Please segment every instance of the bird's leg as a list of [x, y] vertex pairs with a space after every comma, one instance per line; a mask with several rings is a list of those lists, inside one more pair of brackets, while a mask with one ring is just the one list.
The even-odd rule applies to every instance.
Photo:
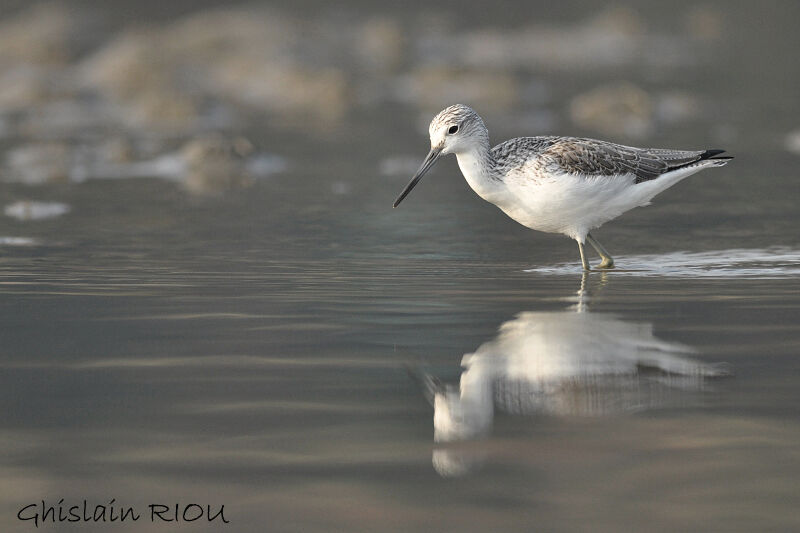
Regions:
[[601, 263], [596, 268], [603, 269], [609, 269], [614, 268], [614, 261], [608, 252], [591, 234], [586, 234], [586, 241], [595, 249], [602, 259]]
[[583, 270], [587, 272], [591, 270], [589, 263], [585, 255], [584, 246], [582, 242], [578, 240], [578, 244]]

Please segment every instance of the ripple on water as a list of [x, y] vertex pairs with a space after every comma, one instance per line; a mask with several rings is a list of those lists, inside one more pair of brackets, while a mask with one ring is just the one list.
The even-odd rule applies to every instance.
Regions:
[[[800, 251], [781, 247], [772, 247], [763, 249], [736, 249], [695, 252], [682, 251], [664, 254], [621, 256], [616, 259], [617, 269], [613, 270], [614, 275], [643, 276], [726, 278], [731, 277], [762, 278], [777, 278], [800, 275]], [[562, 275], [573, 275], [581, 266], [576, 262], [572, 262], [526, 269], [525, 272]]]
[[5, 236], [0, 236], [0, 246], [32, 246], [38, 244], [38, 241], [35, 239], [27, 237]]

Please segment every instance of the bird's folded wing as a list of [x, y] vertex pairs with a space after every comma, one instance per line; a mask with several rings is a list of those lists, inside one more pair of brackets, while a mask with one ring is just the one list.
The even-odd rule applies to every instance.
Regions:
[[687, 151], [663, 149], [635, 148], [597, 140], [580, 138], [564, 137], [554, 140], [550, 145], [539, 153], [540, 164], [553, 173], [563, 173], [592, 176], [634, 175], [636, 183], [652, 180], [666, 173], [716, 155], [721, 151]]

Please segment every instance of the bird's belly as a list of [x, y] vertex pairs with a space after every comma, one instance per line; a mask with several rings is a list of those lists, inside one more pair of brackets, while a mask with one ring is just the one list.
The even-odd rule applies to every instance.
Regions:
[[565, 233], [568, 229], [573, 221], [564, 217], [555, 209], [551, 206], [531, 203], [525, 205], [521, 205], [514, 203], [503, 205], [497, 204], [504, 213], [517, 222], [526, 227], [539, 231], [551, 233]]
[[521, 184], [510, 182], [505, 195], [493, 202], [510, 217], [519, 223], [534, 230], [552, 233], [561, 233], [574, 238], [583, 239], [588, 231], [620, 215], [626, 211], [641, 204], [641, 200], [630, 194], [632, 179], [623, 176], [615, 177], [599, 177], [587, 178], [579, 176], [564, 175]]

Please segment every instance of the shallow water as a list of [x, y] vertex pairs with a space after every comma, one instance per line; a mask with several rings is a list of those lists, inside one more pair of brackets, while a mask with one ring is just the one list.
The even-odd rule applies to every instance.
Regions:
[[[442, 225], [410, 220], [423, 207], [413, 201], [383, 231], [359, 226], [358, 201], [343, 207], [318, 200], [309, 216], [288, 225], [289, 198], [302, 194], [297, 183], [260, 183], [246, 193], [196, 204], [156, 180], [124, 192], [119, 181], [67, 193], [73, 210], [60, 219], [18, 227], [39, 244], [3, 245], [1, 312], [3, 317], [2, 432], [5, 517], [12, 516], [24, 504], [42, 499], [104, 503], [111, 499], [142, 509], [153, 502], [223, 504], [237, 530], [259, 530], [267, 520], [278, 530], [529, 529], [571, 529], [589, 521], [604, 529], [651, 526], [654, 519], [667, 531], [713, 523], [721, 529], [792, 528], [798, 458], [798, 304], [797, 254], [789, 249], [756, 249], [620, 256], [620, 267], [649, 268], [657, 273], [592, 273], [582, 281], [573, 244], [563, 239], [532, 235], [528, 255], [502, 240], [488, 242], [464, 229], [443, 234]], [[732, 376], [707, 380], [702, 386], [656, 386], [633, 375], [624, 384], [593, 388], [589, 403], [623, 408], [583, 410], [497, 408], [490, 433], [480, 438], [434, 444], [433, 411], [416, 376], [421, 370], [446, 384], [458, 384], [462, 355], [495, 338], [499, 327], [526, 312], [552, 317], [582, 315], [615, 332], [640, 331], [655, 342], [684, 346], [692, 360], [705, 364], [724, 363]], [[568, 326], [547, 332], [542, 358], [572, 337]], [[460, 467], [443, 467], [442, 453], [456, 460]], [[741, 270], [726, 268], [722, 255], [729, 255]], [[617, 239], [629, 249], [642, 249], [636, 241]], [[9, 520], [12, 531], [26, 527]]]
[[[614, 276], [625, 275], [652, 277], [664, 276], [669, 277], [758, 278], [777, 278], [797, 276], [800, 272], [800, 252], [786, 248], [777, 247], [769, 249], [748, 249], [714, 250], [703, 252], [677, 252], [662, 254], [631, 256], [620, 256], [618, 260], [624, 267], [614, 269]], [[526, 272], [548, 274], [574, 274], [575, 267], [574, 263], [565, 263], [560, 265], [526, 268]]]
[[[157, 176], [3, 185], [4, 206], [31, 200], [68, 206], [57, 217], [0, 219], [0, 530], [31, 531], [32, 524], [15, 518], [21, 507], [36, 502], [134, 506], [143, 519], [126, 524], [81, 523], [81, 531], [161, 531], [172, 526], [149, 520], [148, 503], [224, 505], [228, 526], [202, 519], [182, 526], [195, 531], [351, 531], [795, 530], [799, 528], [800, 430], [800, 235], [797, 230], [796, 156], [780, 144], [791, 125], [799, 74], [794, 60], [778, 73], [756, 61], [774, 47], [792, 41], [780, 14], [766, 10], [765, 22], [728, 36], [739, 70], [722, 61], [662, 83], [717, 96], [699, 123], [658, 128], [640, 144], [688, 146], [706, 142], [722, 143], [737, 157], [728, 167], [701, 172], [596, 233], [617, 260], [618, 270], [582, 275], [574, 242], [521, 228], [469, 191], [452, 160], [441, 162], [396, 210], [389, 207], [427, 146], [414, 121], [424, 104], [411, 110], [379, 107], [348, 116], [331, 135], [257, 123], [248, 134], [260, 152], [286, 158], [281, 172], [265, 172], [250, 184], [200, 196]], [[471, 379], [481, 386], [464, 431], [434, 432], [435, 394], [465, 390]], [[553, 90], [547, 104], [560, 131], [582, 133], [566, 118], [570, 95]], [[658, 79], [639, 56], [607, 78]], [[488, 125], [496, 140], [532, 122], [502, 123], [499, 111]], [[574, 83], [575, 73], [549, 73], [554, 89]], [[733, 23], [748, 19], [746, 8], [730, 11]], [[73, 525], [47, 523], [41, 530], [62, 531]], [[488, 26], [465, 15], [477, 33]], [[777, 97], [762, 103], [764, 90]]]

